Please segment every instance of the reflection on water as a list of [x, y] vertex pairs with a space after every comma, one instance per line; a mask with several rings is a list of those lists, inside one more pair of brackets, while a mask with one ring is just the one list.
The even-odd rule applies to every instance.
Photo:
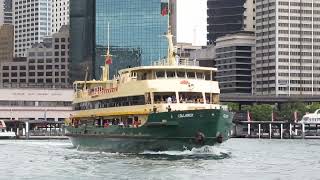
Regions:
[[73, 148], [69, 141], [38, 141], [0, 140], [0, 168], [3, 172], [0, 179], [114, 179], [201, 179], [246, 179], [258, 180], [281, 179], [319, 179], [320, 175], [318, 171], [320, 168], [320, 140], [268, 140], [246, 139], [232, 139], [218, 146], [207, 146], [195, 149], [182, 151], [170, 151], [154, 152], [148, 151], [138, 154], [130, 154], [81, 151]]

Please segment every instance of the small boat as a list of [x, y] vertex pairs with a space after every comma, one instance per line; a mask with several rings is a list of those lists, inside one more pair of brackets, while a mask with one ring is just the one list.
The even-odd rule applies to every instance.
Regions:
[[320, 109], [318, 109], [313, 113], [309, 113], [303, 116], [301, 120], [297, 123], [312, 124], [320, 124]]
[[227, 111], [219, 102], [220, 89], [215, 78], [216, 68], [198, 66], [178, 63], [172, 40], [172, 35], [169, 28], [167, 36], [169, 46], [167, 58], [154, 65], [129, 68], [120, 70], [114, 78], [109, 80], [109, 65], [112, 61], [108, 46], [101, 80], [77, 81], [73, 83], [74, 90], [73, 113], [66, 121], [66, 134], [70, 139], [74, 147], [90, 150], [96, 150], [112, 152], [128, 152], [132, 153], [146, 151], [183, 150], [206, 145], [213, 145], [217, 143], [221, 143], [229, 138], [233, 114]]
[[3, 139], [11, 138], [15, 138], [16, 136], [15, 132], [11, 132], [6, 130], [7, 127], [6, 126], [5, 122], [2, 120], [0, 120], [0, 138]]

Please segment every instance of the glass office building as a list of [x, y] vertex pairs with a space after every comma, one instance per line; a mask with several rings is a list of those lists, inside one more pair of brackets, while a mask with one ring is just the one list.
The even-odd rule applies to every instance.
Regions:
[[160, 12], [161, 4], [160, 0], [129, 0], [71, 0], [70, 5], [71, 43], [71, 75], [71, 80], [83, 79], [85, 72], [85, 66], [89, 67], [95, 79], [99, 79], [101, 74], [101, 67], [104, 63], [105, 56], [108, 44], [108, 21], [110, 25], [109, 43], [113, 61], [110, 67], [110, 77], [116, 74], [117, 71], [123, 68], [132, 67], [140, 65], [150, 65], [154, 61], [164, 58], [167, 54], [167, 41], [164, 35], [167, 32], [168, 16], [161, 16]]
[[161, 16], [160, 11], [160, 0], [135, 0], [134, 2], [131, 0], [96, 0], [96, 22], [95, 26], [96, 40], [96, 57], [95, 61], [96, 77], [100, 76], [101, 70], [98, 68], [103, 65], [105, 57], [103, 56], [106, 52], [108, 39], [108, 21], [110, 25], [110, 32], [109, 37], [111, 54], [113, 55], [113, 62], [110, 67], [110, 76], [116, 74], [116, 71], [123, 68], [141, 65], [150, 65], [154, 61], [166, 56], [167, 52], [167, 43], [166, 39], [163, 35], [167, 32], [167, 16]]
[[95, 53], [95, 0], [70, 0], [70, 72], [69, 76], [72, 82], [75, 80], [84, 80], [85, 76], [85, 72], [88, 67], [88, 78], [93, 78]]

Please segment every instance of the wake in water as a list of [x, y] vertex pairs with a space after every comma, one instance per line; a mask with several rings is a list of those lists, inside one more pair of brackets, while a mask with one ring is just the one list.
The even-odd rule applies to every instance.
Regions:
[[190, 150], [178, 151], [161, 151], [157, 152], [153, 151], [146, 151], [142, 153], [138, 155], [144, 157], [142, 158], [161, 159], [171, 160], [186, 159], [214, 159], [218, 160], [221, 159], [230, 158], [231, 157], [231, 153], [226, 150], [216, 146], [204, 146], [200, 148], [194, 148]]

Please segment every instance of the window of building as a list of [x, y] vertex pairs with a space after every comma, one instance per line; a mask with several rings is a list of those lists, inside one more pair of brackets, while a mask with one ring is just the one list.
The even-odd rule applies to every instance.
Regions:
[[1, 69], [5, 70], [9, 70], [9, 66], [3, 66], [3, 68]]

